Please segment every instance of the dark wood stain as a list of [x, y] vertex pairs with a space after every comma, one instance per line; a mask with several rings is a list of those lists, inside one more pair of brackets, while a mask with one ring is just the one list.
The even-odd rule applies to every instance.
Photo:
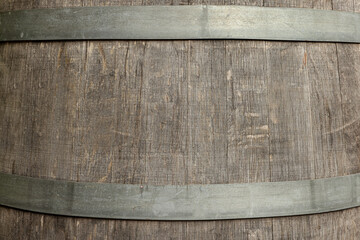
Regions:
[[[360, 44], [254, 41], [207, 41], [97, 41], [0, 43], [0, 171], [27, 176], [78, 181], [138, 184], [182, 184], [239, 183], [312, 179], [360, 173]], [[172, 222], [109, 220], [65, 217], [39, 214], [0, 207], [0, 239], [360, 239], [360, 208], [322, 214], [291, 217], [222, 221], [180, 221]], [[0, 4], [0, 11], [37, 8], [119, 5], [170, 5], [205, 4], [201, 1], [167, 0], [54, 1], [3, 0]], [[352, 0], [308, 0], [304, 1], [286, 0], [247, 0], [225, 1], [210, 0], [205, 3], [221, 5], [231, 4], [273, 7], [300, 7], [360, 12], [360, 5]]]

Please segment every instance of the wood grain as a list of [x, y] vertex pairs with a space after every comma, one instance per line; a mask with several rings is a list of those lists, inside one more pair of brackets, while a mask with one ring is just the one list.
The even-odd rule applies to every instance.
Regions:
[[[101, 41], [0, 43], [0, 171], [27, 176], [93, 182], [164, 184], [183, 184], [233, 183], [299, 180], [347, 175], [360, 172], [360, 75], [359, 71], [360, 51], [359, 44], [246, 41], [209, 41]], [[270, 239], [360, 239], [360, 208], [324, 214], [294, 217], [222, 221], [178, 222], [132, 221], [74, 218], [37, 214], [0, 207], [0, 239]], [[99, 1], [49, 0], [43, 1], [4, 0], [0, 4], [0, 11], [22, 9], [85, 6], [129, 5], [231, 4], [282, 7], [298, 7], [355, 11], [360, 11], [360, 4], [349, 0], [310, 0], [302, 1], [288, 0], [276, 1], [270, 0], [206, 1]]]

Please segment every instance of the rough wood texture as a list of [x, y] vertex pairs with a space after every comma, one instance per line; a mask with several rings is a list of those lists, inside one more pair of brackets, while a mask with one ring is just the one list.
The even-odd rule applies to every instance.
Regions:
[[[344, 175], [360, 172], [360, 44], [245, 41], [108, 41], [81, 42], [68, 42], [2, 43], [0, 50], [0, 171], [27, 176], [84, 181], [155, 184], [233, 183], [311, 179]], [[360, 239], [360, 208], [337, 212], [308, 216], [228, 221], [177, 222], [121, 221], [62, 217], [31, 213], [0, 207], [0, 239], [249, 239]], [[0, 4], [0, 11], [8, 10], [76, 6], [202, 4], [202, 1], [73, 1], [41, 1], [3, 0]], [[238, 0], [234, 1], [207, 1], [206, 4], [230, 4], [285, 7], [297, 7], [360, 11], [360, 4], [351, 0], [309, 0], [305, 1], [285, 0]]]

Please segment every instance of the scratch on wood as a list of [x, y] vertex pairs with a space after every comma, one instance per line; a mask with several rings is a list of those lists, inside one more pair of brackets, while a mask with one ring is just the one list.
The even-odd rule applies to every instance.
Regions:
[[255, 117], [253, 118], [257, 117], [260, 117], [260, 114], [256, 113], [245, 113], [245, 116], [248, 117]]
[[61, 64], [61, 57], [63, 53], [64, 49], [64, 45], [61, 45], [60, 49], [58, 50], [57, 61], [57, 70], [60, 68]]
[[125, 136], [131, 137], [131, 134], [122, 132], [121, 131], [117, 131], [113, 130], [112, 132]]
[[270, 111], [269, 117], [272, 123], [277, 124], [278, 122], [278, 120], [274, 111]]
[[307, 64], [307, 53], [305, 50], [303, 60], [303, 65], [306, 66]]
[[109, 174], [110, 175], [112, 168], [112, 161], [110, 161], [107, 168], [107, 172], [106, 176], [102, 177], [98, 182], [105, 182], [108, 178]]
[[268, 131], [269, 129], [268, 125], [264, 125], [256, 128], [260, 130]]
[[107, 68], [106, 62], [106, 58], [104, 50], [101, 44], [99, 42], [98, 47], [99, 51], [102, 58], [102, 66], [104, 72]]
[[252, 139], [256, 139], [268, 137], [268, 134], [258, 134], [256, 135], [248, 135], [245, 137]]
[[108, 171], [108, 175], [109, 174], [112, 168], [112, 162], [111, 160], [109, 164], [108, 165], [108, 169], [107, 167]]
[[41, 223], [41, 230], [43, 228], [44, 220], [44, 216], [45, 215], [41, 216], [40, 225]]
[[227, 80], [231, 80], [232, 78], [232, 70], [231, 69], [227, 71]]
[[341, 127], [335, 129], [331, 131], [325, 132], [323, 135], [335, 133], [344, 129], [354, 124], [360, 120], [360, 116], [359, 118], [355, 119], [352, 121], [346, 124], [345, 124]]

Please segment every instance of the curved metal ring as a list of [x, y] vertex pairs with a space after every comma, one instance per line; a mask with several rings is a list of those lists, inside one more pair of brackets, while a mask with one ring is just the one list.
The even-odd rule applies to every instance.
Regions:
[[93, 7], [25, 10], [0, 13], [0, 41], [57, 40], [88, 40], [111, 39], [119, 40], [176, 39], [248, 39], [271, 40], [344, 42], [360, 43], [360, 14], [356, 13], [322, 10], [291, 8], [278, 8], [235, 6], [130, 6], [108, 7]]
[[312, 214], [346, 209], [360, 206], [360, 174], [314, 180], [236, 184], [189, 185], [183, 186], [170, 185], [162, 186], [146, 186], [127, 184], [90, 183], [40, 179], [0, 173], [0, 205], [36, 212], [72, 216], [119, 219], [160, 220], [207, 220], [255, 218]]

